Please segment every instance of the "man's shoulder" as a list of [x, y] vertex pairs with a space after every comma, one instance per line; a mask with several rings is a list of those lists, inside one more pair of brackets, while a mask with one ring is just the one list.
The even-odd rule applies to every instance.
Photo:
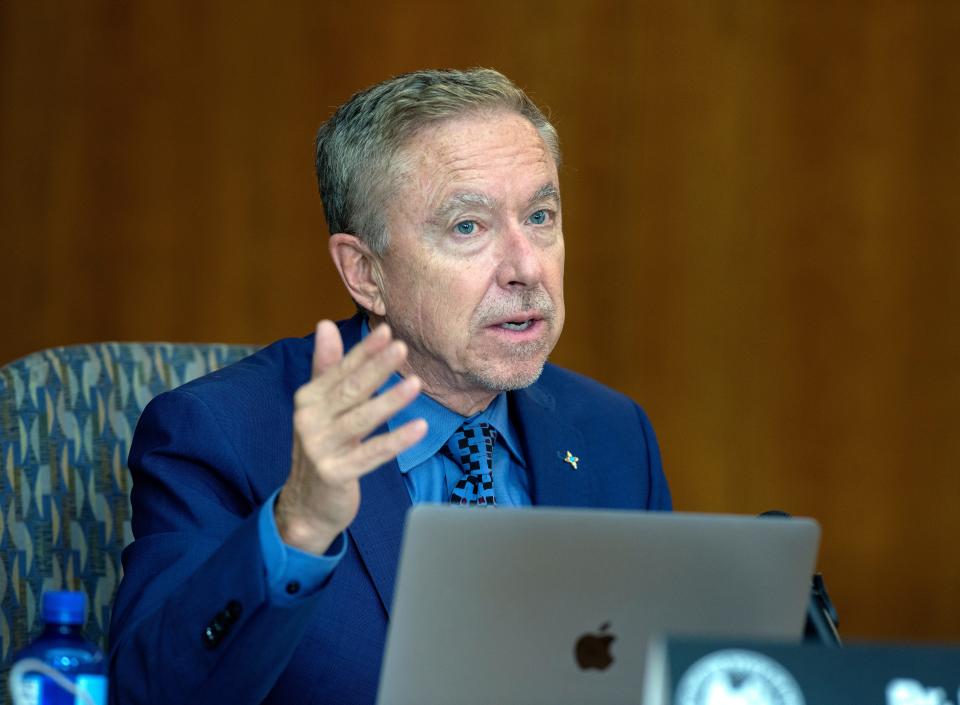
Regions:
[[[280, 409], [290, 410], [292, 397], [298, 388], [309, 381], [314, 347], [314, 334], [280, 339], [237, 362], [191, 381], [171, 391], [160, 395], [160, 404], [174, 400], [182, 403], [186, 400], [201, 402], [212, 410], [226, 414], [241, 414], [256, 419], [275, 413]], [[338, 322], [346, 350], [359, 339], [360, 319], [355, 316]]]
[[528, 401], [532, 401], [542, 412], [552, 415], [570, 425], [583, 428], [605, 428], [611, 431], [625, 431], [637, 428], [637, 424], [648, 427], [650, 422], [641, 406], [628, 396], [585, 375], [548, 363], [536, 383], [518, 393]]
[[309, 379], [311, 358], [313, 349], [312, 335], [302, 338], [286, 338], [279, 340], [232, 364], [191, 381], [177, 388], [175, 392], [208, 398], [224, 397], [235, 400], [249, 394], [256, 395], [269, 391], [289, 396]]
[[559, 403], [574, 402], [607, 405], [618, 408], [637, 405], [630, 397], [583, 374], [549, 363], [544, 366], [543, 373], [530, 389], [550, 395]]
[[209, 444], [211, 438], [229, 440], [229, 444], [238, 448], [273, 435], [286, 436], [291, 422], [293, 394], [309, 377], [312, 341], [305, 338], [290, 338], [277, 341], [234, 363], [158, 395], [150, 401], [139, 418], [133, 447], [141, 441], [176, 435], [182, 444], [185, 439], [204, 437]]

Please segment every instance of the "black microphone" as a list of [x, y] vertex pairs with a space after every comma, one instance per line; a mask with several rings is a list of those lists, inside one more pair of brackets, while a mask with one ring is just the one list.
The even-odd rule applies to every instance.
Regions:
[[[831, 647], [837, 647], [842, 646], [838, 630], [839, 622], [838, 614], [827, 592], [821, 573], [816, 573], [812, 576], [811, 593], [807, 608], [804, 632], [804, 642], [818, 644]], [[769, 510], [759, 515], [760, 518], [792, 518], [790, 514], [779, 510]]]

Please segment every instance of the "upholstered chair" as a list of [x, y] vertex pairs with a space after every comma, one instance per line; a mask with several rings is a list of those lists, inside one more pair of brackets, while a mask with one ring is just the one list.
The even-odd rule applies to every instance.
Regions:
[[48, 349], [0, 367], [0, 595], [2, 602], [0, 617], [0, 683], [5, 681], [14, 654], [40, 630], [39, 609], [41, 593], [52, 588], [85, 591], [88, 607], [86, 634], [106, 651], [111, 602], [121, 575], [120, 551], [131, 541], [129, 492], [131, 484], [126, 463], [133, 430], [146, 403], [156, 395], [251, 354], [256, 347], [218, 344], [106, 343]]

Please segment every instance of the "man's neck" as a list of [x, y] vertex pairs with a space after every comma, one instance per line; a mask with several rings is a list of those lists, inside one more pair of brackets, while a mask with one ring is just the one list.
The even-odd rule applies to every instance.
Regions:
[[465, 417], [470, 417], [485, 410], [496, 397], [498, 392], [485, 390], [475, 391], [469, 391], [451, 390], [443, 385], [431, 384], [424, 376], [419, 374], [407, 364], [402, 367], [400, 371], [403, 376], [408, 376], [412, 374], [417, 374], [423, 383], [422, 392], [447, 408]]
[[[422, 381], [422, 392], [447, 408], [465, 417], [469, 417], [479, 413], [486, 409], [499, 393], [498, 391], [479, 388], [461, 389], [453, 385], [447, 380], [430, 371], [429, 366], [424, 364], [417, 364], [417, 354], [408, 343], [409, 351], [407, 361], [399, 368], [399, 373], [405, 377], [416, 375]], [[367, 323], [371, 331], [385, 320], [373, 314], [367, 313]], [[392, 334], [402, 340], [398, 335], [396, 330], [392, 330]]]

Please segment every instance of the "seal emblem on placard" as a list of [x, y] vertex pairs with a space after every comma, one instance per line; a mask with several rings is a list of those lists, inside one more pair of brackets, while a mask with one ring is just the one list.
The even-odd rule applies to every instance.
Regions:
[[806, 705], [802, 692], [796, 680], [781, 664], [764, 654], [742, 649], [726, 649], [712, 653], [696, 661], [680, 678], [675, 695], [675, 705]]

